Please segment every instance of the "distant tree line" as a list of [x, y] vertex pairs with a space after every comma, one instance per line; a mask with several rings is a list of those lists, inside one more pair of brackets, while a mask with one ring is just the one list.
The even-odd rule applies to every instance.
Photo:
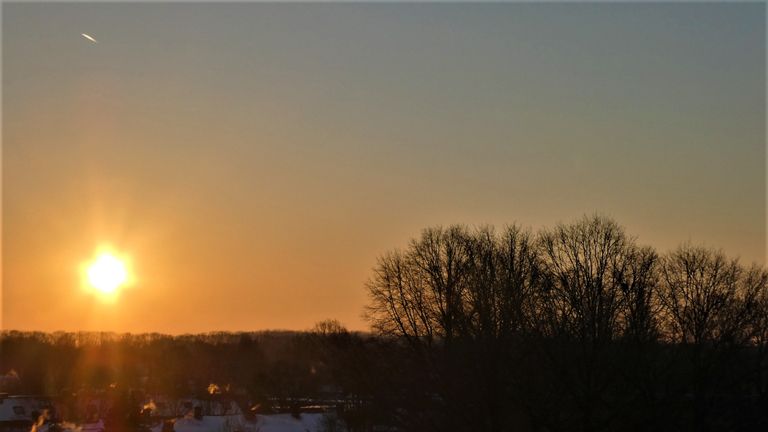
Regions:
[[99, 414], [106, 419], [119, 415], [136, 415], [144, 403], [156, 397], [205, 399], [221, 397], [234, 399], [247, 414], [285, 412], [296, 414], [308, 406], [324, 404], [337, 414], [338, 424], [344, 424], [344, 430], [371, 430], [373, 419], [381, 417], [372, 402], [378, 388], [385, 388], [386, 375], [381, 372], [396, 354], [389, 348], [397, 344], [369, 334], [349, 332], [338, 321], [328, 320], [307, 331], [220, 332], [191, 335], [137, 334], [3, 331], [0, 338], [0, 393], [44, 395], [54, 398], [65, 421], [81, 422], [90, 417], [88, 402], [94, 399], [104, 400], [117, 411], [108, 408]]
[[3, 332], [0, 342], [1, 392], [49, 394], [64, 400], [86, 392], [138, 389], [146, 393], [173, 396], [204, 396], [213, 387], [265, 412], [323, 401], [338, 405], [338, 420], [328, 430], [459, 431], [713, 431], [768, 430], [768, 272], [757, 265], [747, 266], [713, 249], [686, 244], [664, 255], [640, 245], [617, 223], [605, 217], [595, 216], [533, 232], [514, 225], [501, 229], [458, 226], [427, 228], [405, 248], [381, 255], [366, 286], [370, 300], [365, 312], [373, 333], [348, 332], [337, 320], [323, 321], [307, 332], [213, 333], [198, 335]]
[[223, 332], [193, 335], [174, 336], [159, 334], [124, 334], [83, 332], [75, 333], [59, 332], [53, 333], [4, 331], [0, 343], [0, 358], [5, 374], [13, 374], [14, 379], [4, 379], [2, 391], [16, 393], [49, 395], [70, 394], [80, 391], [91, 392], [117, 387], [128, 389], [142, 389], [148, 394], [159, 394], [175, 397], [201, 396], [207, 394], [213, 389], [248, 395], [256, 402], [260, 398], [303, 395], [312, 396], [317, 375], [325, 373], [314, 352], [318, 351], [311, 332], [274, 331], [233, 333]]

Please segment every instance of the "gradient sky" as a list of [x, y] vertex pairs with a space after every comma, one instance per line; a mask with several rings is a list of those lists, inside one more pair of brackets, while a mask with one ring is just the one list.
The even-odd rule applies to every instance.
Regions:
[[[426, 226], [450, 223], [543, 226], [597, 212], [614, 217], [642, 242], [664, 251], [688, 240], [720, 248], [746, 262], [765, 262], [765, 26], [765, 4], [575, 4], [24, 4], [2, 3], [3, 176], [3, 329], [153, 331], [172, 333], [273, 328], [304, 329], [325, 318], [337, 318], [351, 328], [364, 329], [365, 283], [378, 255], [404, 244]], [[110, 304], [80, 289], [79, 265], [104, 243], [132, 257], [136, 282]], [[100, 43], [88, 42], [80, 33], [93, 35]]]

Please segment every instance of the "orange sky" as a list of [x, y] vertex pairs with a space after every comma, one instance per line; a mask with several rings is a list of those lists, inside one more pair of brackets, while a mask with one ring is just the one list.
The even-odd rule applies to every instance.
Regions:
[[[426, 226], [455, 223], [501, 225], [515, 221], [534, 228], [596, 212], [613, 216], [642, 242], [663, 251], [689, 240], [721, 248], [747, 262], [765, 260], [765, 6], [761, 4], [466, 4], [41, 4], [3, 3], [3, 329], [100, 330], [173, 333], [273, 328], [306, 329], [321, 319], [334, 318], [355, 329], [363, 329], [364, 284], [378, 255], [404, 244]], [[80, 265], [105, 244], [132, 258], [135, 282], [110, 303], [81, 288]]]

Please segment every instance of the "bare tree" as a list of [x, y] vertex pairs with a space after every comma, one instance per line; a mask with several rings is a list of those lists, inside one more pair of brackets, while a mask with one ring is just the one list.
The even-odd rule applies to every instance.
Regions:
[[471, 238], [467, 229], [459, 225], [446, 228], [432, 228], [424, 230], [420, 238], [411, 242], [408, 250], [390, 252], [379, 259], [372, 278], [366, 283], [372, 303], [367, 308], [366, 315], [376, 330], [384, 334], [403, 336], [412, 343], [432, 345], [436, 337], [447, 343], [467, 326], [466, 306]]
[[748, 335], [744, 330], [755, 312], [759, 286], [752, 280], [754, 276], [743, 268], [736, 259], [729, 259], [720, 251], [685, 244], [664, 258], [662, 269], [662, 282], [659, 297], [664, 309], [668, 333], [667, 337], [676, 342], [698, 346], [713, 344], [743, 342]]
[[549, 384], [536, 383], [533, 387], [547, 388], [548, 394], [541, 397], [560, 397], [561, 392], [569, 396], [568, 400], [578, 401], [573, 408], [573, 418], [566, 418], [562, 422], [580, 424], [583, 430], [599, 430], [607, 427], [620, 412], [618, 401], [607, 403], [607, 395], [622, 383], [622, 358], [615, 348], [616, 342], [629, 335], [647, 340], [653, 337], [654, 324], [651, 298], [654, 286], [656, 255], [650, 248], [639, 248], [617, 223], [607, 217], [593, 216], [584, 218], [572, 224], [560, 224], [553, 229], [541, 231], [538, 242], [543, 280], [537, 314], [539, 318], [536, 327], [541, 335], [540, 342], [544, 348], [543, 354], [558, 380]]
[[659, 298], [662, 305], [667, 339], [689, 353], [682, 368], [690, 375], [689, 385], [694, 397], [694, 426], [698, 431], [710, 428], [713, 421], [711, 413], [716, 398], [729, 393], [740, 386], [742, 371], [733, 368], [733, 360], [738, 358], [739, 353], [754, 341], [756, 325], [760, 318], [760, 297], [765, 288], [765, 275], [756, 269], [746, 269], [735, 259], [729, 259], [720, 251], [689, 245], [683, 245], [665, 257], [663, 261]]
[[403, 337], [413, 346], [418, 346], [424, 343], [431, 347], [437, 328], [437, 314], [432, 303], [434, 293], [426, 283], [426, 279], [414, 269], [409, 259], [403, 252], [395, 251], [387, 254], [379, 259], [372, 278], [368, 281], [367, 285], [371, 301], [366, 310], [366, 315], [374, 330], [383, 335], [391, 335]]
[[440, 405], [452, 416], [451, 427], [455, 430], [476, 427], [476, 418], [486, 419], [486, 430], [500, 430], [505, 413], [504, 400], [508, 399], [511, 338], [527, 327], [531, 320], [533, 293], [538, 272], [534, 245], [530, 234], [516, 226], [507, 227], [500, 235], [490, 226], [472, 230], [459, 226], [426, 229], [419, 239], [411, 242], [407, 250], [391, 252], [380, 258], [368, 285], [371, 302], [366, 313], [375, 330], [383, 334], [402, 337], [423, 360], [424, 376], [433, 378], [431, 388], [439, 395]]
[[472, 231], [459, 225], [447, 228], [432, 228], [424, 230], [420, 239], [412, 241], [406, 251], [393, 251], [381, 257], [367, 286], [371, 300], [365, 314], [376, 330], [384, 334], [396, 335], [430, 344], [437, 338], [445, 343], [456, 337], [478, 337], [482, 335], [497, 337], [530, 325], [528, 315], [532, 313], [538, 261], [531, 234], [516, 226], [509, 226], [499, 235], [489, 226]]
[[540, 253], [542, 257], [546, 296], [541, 306], [545, 321], [539, 324], [551, 335], [565, 334], [576, 337], [583, 342], [598, 345], [605, 344], [627, 332], [649, 331], [651, 324], [650, 298], [653, 287], [656, 255], [650, 248], [638, 248], [619, 225], [605, 216], [586, 217], [575, 223], [568, 225], [560, 224], [552, 230], [544, 230], [539, 237]]
[[512, 224], [499, 234], [491, 227], [483, 227], [473, 233], [470, 252], [470, 273], [468, 279], [471, 284], [468, 288], [469, 302], [467, 309], [471, 312], [470, 331], [474, 336], [495, 339], [504, 339], [529, 329], [531, 325], [531, 318], [535, 311], [536, 290], [539, 276], [538, 263], [534, 242], [530, 232]]

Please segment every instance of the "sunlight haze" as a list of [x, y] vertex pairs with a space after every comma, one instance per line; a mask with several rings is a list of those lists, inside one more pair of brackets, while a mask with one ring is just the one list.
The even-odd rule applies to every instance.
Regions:
[[[368, 329], [361, 316], [368, 297], [364, 287], [380, 254], [404, 246], [425, 227], [458, 223], [470, 225], [519, 223], [534, 229], [596, 213], [612, 216], [643, 244], [665, 251], [687, 241], [717, 247], [747, 263], [765, 263], [765, 62], [765, 5], [760, 3], [506, 4], [6, 3], [2, 4], [3, 116], [3, 328], [30, 330], [100, 330], [177, 333], [219, 330], [307, 329], [320, 320], [334, 317], [352, 329]], [[82, 263], [94, 260], [100, 244], [110, 244], [117, 258], [103, 262], [100, 285], [117, 290], [117, 301], [105, 302], [83, 287]], [[131, 287], [120, 287], [119, 255], [130, 257]]]

